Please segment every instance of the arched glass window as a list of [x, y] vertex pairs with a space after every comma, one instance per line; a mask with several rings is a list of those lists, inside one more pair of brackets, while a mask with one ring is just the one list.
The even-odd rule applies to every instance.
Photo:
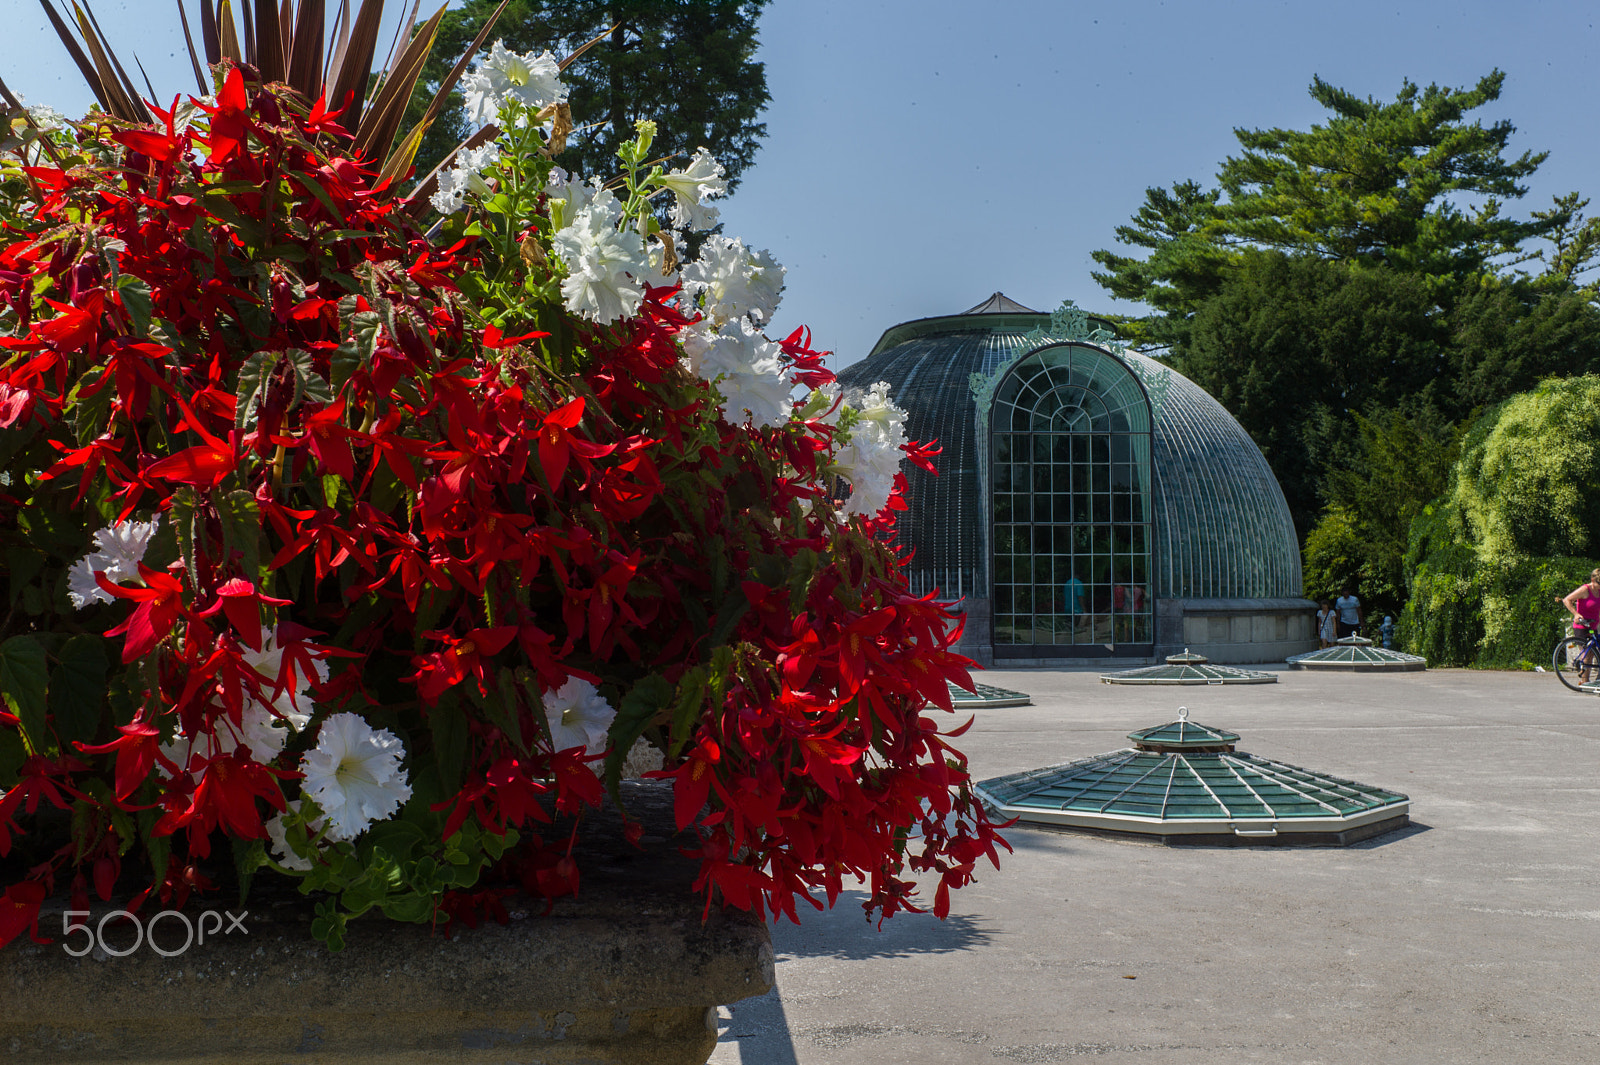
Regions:
[[1149, 403], [1136, 377], [1116, 357], [1081, 344], [1057, 344], [1034, 351], [1012, 367], [995, 391], [989, 419], [992, 479], [994, 651], [998, 658], [1148, 652], [1153, 642], [1151, 572], [1151, 420]]

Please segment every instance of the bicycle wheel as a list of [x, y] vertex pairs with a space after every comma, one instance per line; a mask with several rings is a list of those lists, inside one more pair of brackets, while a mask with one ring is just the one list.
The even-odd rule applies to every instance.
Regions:
[[1573, 691], [1581, 691], [1583, 685], [1600, 678], [1600, 664], [1586, 637], [1571, 636], [1562, 640], [1555, 646], [1552, 656], [1552, 666], [1561, 683]]

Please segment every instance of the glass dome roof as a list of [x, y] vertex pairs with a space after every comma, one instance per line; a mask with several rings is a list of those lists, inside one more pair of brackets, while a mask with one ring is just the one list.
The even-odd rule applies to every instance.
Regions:
[[[1150, 401], [1153, 418], [1153, 586], [1160, 598], [1299, 598], [1302, 588], [1298, 543], [1284, 497], [1266, 461], [1240, 425], [1200, 387], [1157, 360], [1129, 351], [1116, 356], [1138, 379]], [[907, 471], [910, 509], [898, 519], [901, 543], [917, 552], [906, 572], [918, 594], [939, 588], [944, 598], [989, 594], [984, 569], [988, 515], [980, 496], [979, 427], [971, 378], [993, 379], [1019, 356], [1058, 339], [1039, 339], [1054, 323], [1051, 315], [1032, 313], [998, 294], [966, 313], [906, 322], [887, 330], [868, 357], [840, 371], [839, 380], [848, 392], [886, 381], [893, 401], [907, 411], [907, 438], [939, 441], [938, 477], [913, 468]]]
[[1332, 646], [1285, 659], [1294, 668], [1330, 671], [1377, 672], [1421, 671], [1426, 669], [1426, 658], [1375, 646], [1365, 637], [1351, 636], [1339, 640]]
[[1324, 842], [1350, 843], [1406, 824], [1409, 818], [1408, 796], [1235, 750], [1239, 735], [1190, 722], [1181, 710], [1179, 721], [1129, 734], [1134, 747], [1063, 764], [986, 780], [975, 786], [981, 801], [997, 816], [1082, 830], [1161, 837], [1164, 841], [1265, 843]]

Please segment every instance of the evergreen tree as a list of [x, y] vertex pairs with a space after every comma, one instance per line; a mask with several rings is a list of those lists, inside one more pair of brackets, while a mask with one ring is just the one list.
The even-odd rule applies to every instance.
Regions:
[[[608, 178], [617, 170], [616, 149], [635, 134], [634, 121], [648, 116], [659, 123], [655, 146], [661, 156], [679, 157], [680, 166], [702, 145], [724, 165], [730, 193], [753, 158], [767, 127], [756, 120], [768, 102], [764, 66], [753, 59], [757, 46], [757, 19], [764, 0], [511, 0], [494, 26], [484, 48], [500, 39], [513, 52], [552, 52], [561, 59], [597, 37], [602, 38], [563, 73], [577, 127], [558, 161], [571, 172]], [[423, 73], [422, 87], [437, 86], [498, 6], [498, 0], [467, 0], [460, 9], [446, 12], [433, 53]], [[456, 96], [427, 133], [417, 157], [417, 177], [423, 177], [470, 133]], [[421, 118], [425, 106], [420, 89], [407, 116], [406, 128]]]
[[[1152, 188], [1131, 223], [1114, 231], [1120, 244], [1150, 250], [1142, 259], [1102, 249], [1092, 255], [1106, 270], [1093, 275], [1114, 296], [1147, 304], [1155, 313], [1126, 328], [1135, 339], [1182, 347], [1197, 311], [1220, 291], [1228, 274], [1251, 248], [1362, 266], [1380, 266], [1425, 277], [1443, 307], [1499, 256], [1514, 256], [1531, 238], [1549, 237], [1558, 244], [1548, 266], [1553, 274], [1575, 277], [1600, 250], [1600, 225], [1573, 226], [1576, 196], [1558, 198], [1553, 208], [1520, 220], [1502, 215], [1504, 201], [1519, 198], [1547, 153], [1505, 157], [1514, 126], [1504, 120], [1487, 126], [1468, 115], [1499, 97], [1505, 74], [1496, 70], [1469, 89], [1421, 88], [1407, 80], [1393, 103], [1363, 100], [1316, 77], [1309, 94], [1332, 113], [1329, 121], [1306, 130], [1234, 130], [1244, 152], [1221, 163], [1215, 190], [1187, 180], [1168, 189]], [[1459, 204], [1466, 197], [1484, 197], [1481, 205], [1467, 210]]]
[[[1527, 193], [1522, 181], [1532, 175], [1549, 153], [1524, 153], [1513, 161], [1504, 157], [1515, 126], [1504, 120], [1488, 126], [1466, 119], [1467, 113], [1498, 99], [1505, 75], [1496, 69], [1470, 89], [1420, 88], [1407, 79], [1394, 103], [1364, 100], [1315, 77], [1309, 94], [1334, 114], [1327, 123], [1308, 130], [1235, 130], [1244, 152], [1223, 162], [1218, 178], [1228, 200], [1218, 211], [1217, 226], [1230, 236], [1254, 245], [1338, 261], [1382, 264], [1439, 279], [1468, 277], [1483, 269], [1491, 258], [1551, 231], [1564, 220], [1550, 213], [1521, 221], [1500, 215], [1501, 204]], [[1487, 198], [1480, 206], [1465, 210], [1459, 205], [1463, 193]]]

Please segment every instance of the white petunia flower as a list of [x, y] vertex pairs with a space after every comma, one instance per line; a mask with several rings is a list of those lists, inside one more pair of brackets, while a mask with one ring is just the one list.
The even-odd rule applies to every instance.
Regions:
[[468, 191], [483, 198], [489, 196], [492, 192], [482, 173], [499, 160], [500, 149], [497, 142], [491, 142], [479, 148], [466, 150], [457, 153], [455, 165], [449, 170], [441, 172], [437, 179], [437, 188], [430, 201], [434, 208], [444, 214], [449, 214], [463, 207]]
[[886, 382], [876, 382], [863, 395], [853, 397], [856, 419], [851, 427], [848, 441], [834, 456], [834, 468], [851, 483], [852, 492], [842, 508], [845, 515], [875, 515], [886, 505], [905, 454], [900, 448], [906, 443], [904, 427], [907, 412], [891, 403]]
[[843, 508], [844, 515], [875, 515], [887, 504], [904, 453], [872, 442], [861, 444], [853, 442], [844, 447], [835, 457], [835, 467], [850, 481], [852, 491]]
[[65, 125], [67, 120], [64, 114], [49, 105], [29, 105], [27, 111], [34, 124], [42, 130], [49, 130], [59, 128]]
[[718, 378], [715, 386], [725, 399], [719, 408], [724, 420], [734, 424], [744, 423], [748, 412], [748, 420], [757, 427], [775, 427], [785, 424], [793, 411], [792, 388], [786, 365], [776, 358], [758, 361], [748, 372], [727, 373]]
[[304, 775], [303, 790], [324, 811], [329, 827], [327, 839], [339, 841], [355, 839], [375, 821], [391, 818], [411, 795], [411, 788], [400, 765], [405, 753], [400, 739], [387, 729], [373, 729], [362, 717], [353, 713], [338, 713], [323, 720], [316, 746], [305, 754], [301, 768]]
[[714, 333], [702, 333], [692, 327], [679, 333], [695, 373], [710, 382], [723, 373], [751, 373], [757, 364], [782, 357], [781, 347], [767, 339], [748, 318], [738, 318], [724, 325]]
[[582, 747], [588, 755], [600, 754], [608, 743], [607, 732], [617, 713], [588, 681], [574, 677], [567, 680], [560, 688], [543, 692], [543, 700], [554, 750], [559, 752], [574, 747]]
[[546, 106], [566, 98], [567, 89], [560, 81], [557, 61], [549, 51], [537, 56], [532, 53], [521, 54], [508, 51], [502, 41], [496, 41], [488, 55], [473, 72], [463, 77], [462, 82], [466, 111], [474, 125], [481, 126], [496, 120], [504, 104], [513, 101], [519, 102], [535, 113]]
[[767, 252], [748, 249], [739, 239], [712, 236], [704, 242], [699, 260], [682, 268], [683, 292], [691, 310], [701, 310], [718, 325], [747, 315], [759, 322], [769, 321], [780, 300], [785, 270]]
[[875, 443], [897, 449], [907, 442], [904, 429], [907, 412], [893, 404], [888, 394], [889, 384], [880, 380], [874, 384], [863, 394], [855, 398], [852, 406], [856, 408], [857, 422], [852, 428], [852, 439], [863, 433], [870, 434]]
[[820, 407], [820, 412], [815, 415], [815, 419], [831, 426], [838, 426], [845, 406], [842, 400], [842, 388], [837, 382], [827, 382], [814, 390], [809, 400], [814, 409]]
[[787, 421], [792, 411], [791, 382], [781, 346], [768, 340], [748, 318], [740, 317], [726, 324], [713, 335], [705, 321], [692, 323], [677, 334], [685, 352], [683, 363], [690, 371], [715, 385], [724, 399], [719, 408], [724, 419], [736, 425], [748, 419], [758, 426], [776, 426]]
[[551, 238], [554, 250], [567, 268], [568, 276], [560, 285], [566, 309], [603, 325], [635, 314], [644, 297], [642, 278], [649, 276], [650, 266], [643, 239], [633, 228], [618, 230], [621, 209], [614, 197], [603, 200], [597, 196]]
[[725, 194], [727, 189], [723, 166], [703, 147], [698, 149], [688, 167], [665, 174], [657, 179], [660, 185], [671, 190], [675, 198], [671, 219], [673, 226], [679, 229], [706, 230], [716, 226], [719, 213], [716, 208], [706, 206], [705, 201]]
[[[270, 707], [250, 696], [246, 703], [244, 719], [244, 738], [256, 760], [265, 764], [281, 753], [288, 734], [285, 723], [297, 731], [307, 727], [313, 710], [311, 695], [312, 678], [297, 671], [293, 678], [282, 678], [285, 682], [282, 692], [277, 689], [283, 669], [283, 654], [270, 635], [264, 640], [262, 650], [258, 652], [245, 648], [241, 654], [245, 662], [264, 678], [262, 692], [271, 698]], [[326, 683], [329, 674], [326, 662], [318, 658], [313, 660], [317, 683]]]
[[553, 167], [547, 182], [546, 191], [547, 205], [554, 229], [560, 230], [570, 223], [580, 211], [592, 204], [600, 205], [609, 212], [615, 204], [616, 215], [620, 218], [620, 206], [611, 190], [605, 188], [598, 177], [592, 177], [586, 181], [568, 173], [560, 167]]
[[115, 598], [104, 591], [95, 580], [95, 571], [102, 571], [113, 584], [140, 578], [138, 566], [159, 526], [159, 514], [146, 523], [126, 522], [102, 529], [93, 537], [99, 550], [74, 563], [68, 574], [69, 598], [75, 608], [80, 609], [95, 601], [112, 602]]
[[[275, 858], [279, 864], [292, 871], [309, 872], [314, 867], [310, 858], [299, 856], [288, 843], [283, 813], [278, 813], [265, 823], [265, 827], [268, 833]], [[304, 827], [312, 838], [321, 830], [325, 823], [325, 818], [317, 817]], [[302, 799], [297, 799], [287, 802], [288, 807], [297, 812], [301, 809]]]
[[[271, 700], [266, 704], [251, 694], [246, 694], [237, 730], [228, 720], [218, 719], [215, 734], [191, 738], [179, 730], [171, 741], [161, 746], [162, 753], [185, 769], [194, 755], [207, 759], [233, 751], [242, 742], [253, 760], [267, 765], [281, 754], [289, 736], [288, 725], [297, 731], [309, 724], [313, 709], [311, 694], [312, 679], [296, 670], [294, 678], [282, 677], [283, 653], [269, 633], [261, 651], [242, 650], [242, 658], [261, 678], [261, 692]], [[318, 684], [328, 680], [328, 667], [323, 659], [313, 659]], [[284, 682], [283, 691], [277, 690], [281, 678]]]

